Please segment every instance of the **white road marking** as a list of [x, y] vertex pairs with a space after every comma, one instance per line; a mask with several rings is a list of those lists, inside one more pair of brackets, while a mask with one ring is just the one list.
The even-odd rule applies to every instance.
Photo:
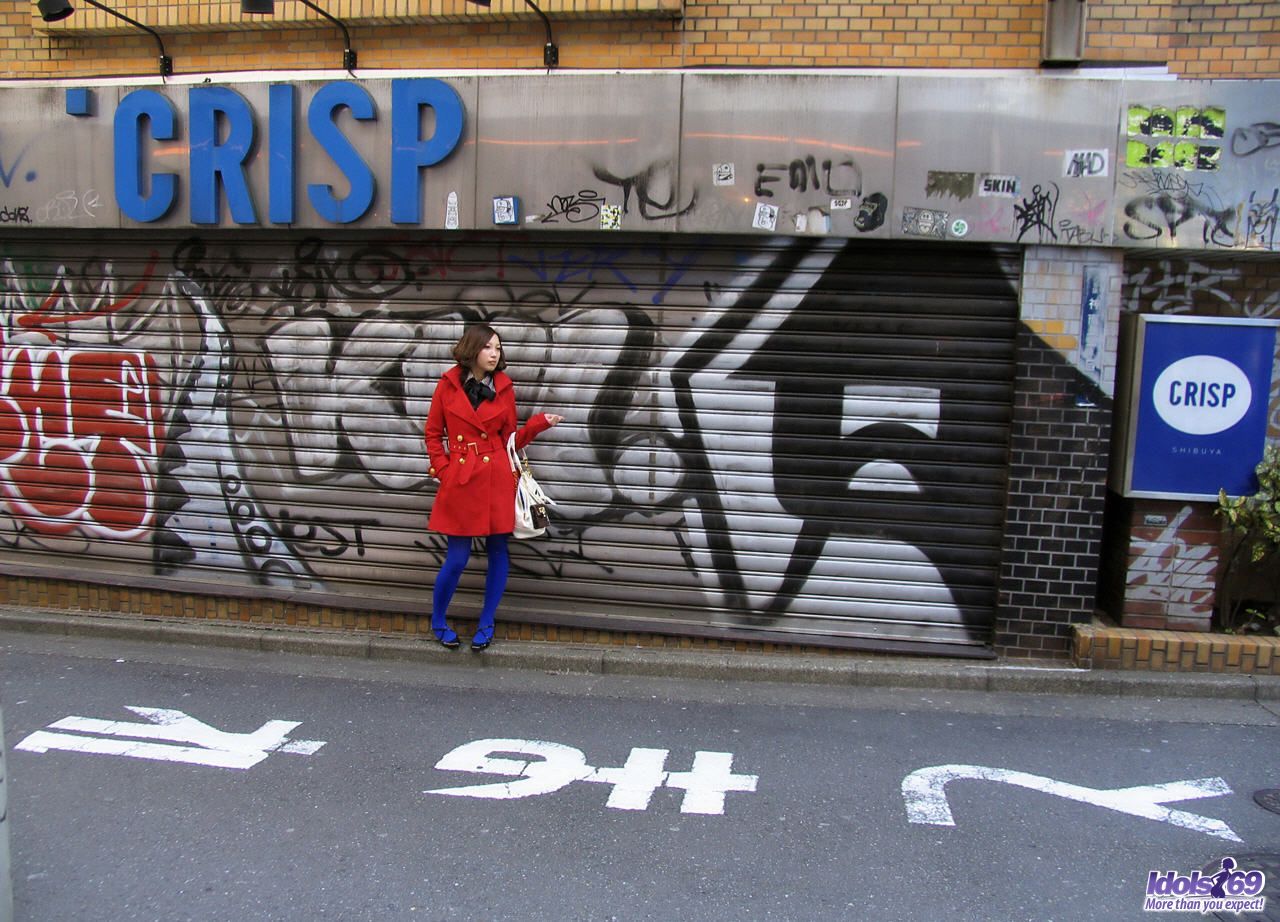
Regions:
[[[423, 793], [489, 799], [517, 799], [555, 792], [576, 781], [610, 784], [614, 787], [605, 805], [612, 809], [646, 811], [654, 791], [663, 786], [686, 791], [680, 809], [684, 814], [723, 815], [727, 792], [755, 792], [758, 776], [732, 773], [733, 753], [697, 751], [690, 772], [666, 772], [667, 749], [633, 748], [622, 767], [595, 768], [587, 764], [584, 753], [574, 747], [547, 741], [510, 739], [480, 739], [453, 749], [435, 764], [439, 770], [515, 776], [517, 780], [497, 783], [430, 790]], [[538, 761], [494, 757], [497, 753], [534, 756]]]
[[906, 776], [901, 787], [909, 821], [915, 824], [955, 826], [945, 789], [948, 782], [965, 779], [990, 781], [1009, 784], [1165, 823], [1235, 842], [1242, 841], [1226, 823], [1217, 819], [1166, 807], [1164, 803], [1226, 795], [1233, 792], [1223, 779], [1216, 777], [1113, 789], [1095, 789], [1062, 782], [1043, 776], [987, 766], [953, 764], [922, 768]]
[[[290, 739], [286, 735], [301, 724], [295, 721], [272, 720], [250, 733], [233, 733], [219, 730], [178, 710], [129, 706], [128, 710], [146, 719], [145, 723], [104, 720], [77, 716], [66, 717], [23, 739], [14, 749], [42, 754], [52, 750], [175, 762], [244, 770], [256, 765], [274, 751], [311, 755], [325, 745], [324, 741]], [[144, 742], [140, 740], [161, 740], [170, 742]]]

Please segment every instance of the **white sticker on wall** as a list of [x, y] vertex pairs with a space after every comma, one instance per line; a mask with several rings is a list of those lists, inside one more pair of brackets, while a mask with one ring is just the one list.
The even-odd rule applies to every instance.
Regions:
[[600, 229], [606, 231], [613, 231], [620, 230], [622, 226], [623, 211], [622, 206], [604, 204], [600, 206]]
[[831, 211], [842, 210], [850, 210], [853, 206], [853, 202], [852, 198], [832, 198], [830, 204]]
[[1063, 164], [1063, 176], [1070, 178], [1081, 178], [1104, 177], [1108, 176], [1108, 168], [1109, 152], [1105, 148], [1095, 150], [1068, 150], [1065, 154]]
[[498, 225], [513, 225], [518, 223], [519, 207], [519, 198], [514, 196], [498, 196], [493, 198], [493, 224]]
[[456, 192], [450, 192], [447, 199], [445, 222], [445, 228], [451, 230], [455, 230], [459, 228], [459, 220], [458, 197]]
[[736, 184], [735, 167], [734, 163], [719, 163], [713, 165], [713, 176], [712, 178], [714, 186], [732, 186]]
[[1018, 176], [993, 174], [982, 174], [979, 179], [978, 188], [978, 196], [983, 197], [1016, 197], [1020, 190], [1020, 184]]
[[757, 203], [752, 224], [754, 228], [772, 231], [776, 229], [778, 213], [778, 207], [764, 203]]

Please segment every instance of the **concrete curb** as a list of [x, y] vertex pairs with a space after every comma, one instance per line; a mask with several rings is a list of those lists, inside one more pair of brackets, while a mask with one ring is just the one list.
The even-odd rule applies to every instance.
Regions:
[[481, 655], [447, 651], [424, 638], [351, 631], [218, 622], [194, 622], [111, 614], [90, 615], [0, 610], [0, 631], [171, 643], [244, 650], [417, 662], [473, 668], [507, 668], [571, 674], [640, 676], [743, 682], [776, 682], [843, 686], [1070, 695], [1081, 694], [1147, 698], [1162, 697], [1280, 701], [1280, 677], [1209, 674], [1156, 673], [1082, 669], [1069, 666], [1043, 666], [877, 655], [827, 656], [712, 652], [503, 640]]

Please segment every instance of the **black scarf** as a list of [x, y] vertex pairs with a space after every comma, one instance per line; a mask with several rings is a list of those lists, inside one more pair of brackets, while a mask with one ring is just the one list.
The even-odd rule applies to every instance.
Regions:
[[479, 380], [472, 376], [468, 376], [463, 385], [464, 390], [473, 408], [477, 409], [482, 401], [492, 401], [496, 396], [496, 391], [488, 380]]

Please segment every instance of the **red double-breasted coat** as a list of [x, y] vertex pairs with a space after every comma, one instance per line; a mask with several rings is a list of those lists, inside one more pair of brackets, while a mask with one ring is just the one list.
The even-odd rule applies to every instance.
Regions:
[[463, 388], [465, 370], [456, 365], [442, 376], [433, 394], [425, 427], [425, 443], [430, 462], [430, 474], [440, 482], [427, 525], [433, 530], [452, 536], [482, 536], [511, 533], [514, 528], [514, 507], [516, 483], [506, 452], [507, 437], [515, 431], [517, 448], [522, 448], [551, 426], [544, 413], [537, 414], [517, 430], [517, 407], [511, 378], [501, 371], [493, 374], [494, 399], [473, 408]]

